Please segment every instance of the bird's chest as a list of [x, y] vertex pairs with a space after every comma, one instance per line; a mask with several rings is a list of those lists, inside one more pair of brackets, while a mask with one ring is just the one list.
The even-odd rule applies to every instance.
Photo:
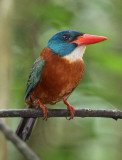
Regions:
[[32, 95], [34, 96], [34, 99], [38, 98], [45, 104], [49, 103], [50, 104], [54, 104], [62, 100], [67, 98], [78, 84], [82, 78], [83, 77], [84, 69], [84, 64], [83, 60], [78, 60], [74, 62], [70, 63], [69, 62], [69, 61], [59, 56], [53, 55], [55, 56], [51, 56], [49, 53], [48, 56], [42, 57], [46, 59], [45, 65], [42, 72], [39, 83], [36, 86], [32, 91], [31, 94]]
[[45, 87], [48, 88], [53, 88], [53, 90], [55, 86], [55, 90], [60, 90], [64, 88], [68, 88], [72, 87], [71, 88], [77, 85], [82, 78], [84, 71], [84, 65], [83, 61], [78, 61], [76, 62], [71, 63], [67, 62], [57, 62], [56, 64], [56, 62], [49, 64], [46, 65], [42, 74], [41, 84], [42, 83], [44, 85], [43, 81], [44, 83], [45, 81]]
[[84, 71], [84, 64], [83, 60], [77, 60], [76, 62], [68, 63], [70, 62], [66, 60], [61, 58], [61, 57], [56, 58], [48, 60], [47, 61], [43, 70], [39, 86], [40, 86], [40, 90], [42, 90], [45, 95], [48, 94], [48, 96], [52, 96], [55, 99], [56, 96], [61, 97], [62, 97], [71, 93], [72, 91], [78, 84], [82, 78]]

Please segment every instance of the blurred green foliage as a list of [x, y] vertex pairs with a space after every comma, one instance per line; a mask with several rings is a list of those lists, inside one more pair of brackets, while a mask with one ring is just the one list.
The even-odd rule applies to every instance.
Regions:
[[[122, 25], [121, 16], [122, 18], [121, 4], [121, 0], [86, 0], [88, 1], [80, 0], [61, 0], [46, 0], [48, 1], [40, 0], [26, 0], [24, 1], [15, 1], [13, 15], [11, 19], [12, 25], [12, 31], [11, 35], [12, 45], [12, 68], [11, 77], [12, 79], [10, 88], [11, 90], [11, 104], [10, 108], [24, 108], [24, 95], [26, 87], [26, 84], [30, 70], [35, 60], [40, 54], [50, 37], [57, 32], [62, 30], [69, 29], [79, 30], [88, 34], [94, 34], [108, 37], [108, 40], [102, 43], [88, 46], [84, 58], [86, 70], [82, 81], [75, 91], [70, 95], [69, 101], [73, 106], [83, 108], [96, 108], [101, 109], [105, 108], [113, 109], [117, 108], [122, 110], [122, 55], [121, 32]], [[79, 118], [75, 118], [71, 121], [61, 118], [51, 118], [46, 122], [41, 119], [38, 122], [28, 143], [31, 148], [44, 160], [75, 160], [73, 159], [82, 160], [122, 160], [122, 127], [120, 119], [116, 123], [113, 119], [90, 118], [81, 119]], [[25, 160], [16, 149], [9, 144], [8, 147], [8, 160]], [[15, 119], [11, 119], [11, 126], [15, 129], [19, 121], [19, 117]], [[50, 108], [57, 108], [66, 107], [62, 102], [54, 106], [47, 106]]]

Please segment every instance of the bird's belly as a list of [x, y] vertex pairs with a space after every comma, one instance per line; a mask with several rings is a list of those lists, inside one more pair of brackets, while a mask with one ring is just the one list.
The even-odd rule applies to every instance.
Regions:
[[34, 89], [33, 92], [33, 96], [34, 94], [35, 98], [39, 98], [43, 104], [54, 104], [62, 100], [64, 100], [68, 98], [68, 97], [76, 86], [77, 86], [82, 78], [84, 71], [84, 62], [80, 60], [80, 62], [78, 59], [78, 61], [71, 64], [67, 63], [66, 63], [62, 65], [59, 62], [57, 65], [55, 64], [51, 66], [46, 65], [43, 71], [42, 76], [42, 77], [40, 81]]

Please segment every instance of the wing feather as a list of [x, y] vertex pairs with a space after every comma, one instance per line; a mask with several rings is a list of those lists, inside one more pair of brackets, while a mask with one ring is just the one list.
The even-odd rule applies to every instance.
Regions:
[[25, 95], [25, 101], [28, 97], [29, 93], [36, 85], [40, 80], [42, 71], [45, 64], [45, 60], [44, 59], [39, 57], [34, 63], [31, 71], [29, 77], [27, 84], [27, 87]]

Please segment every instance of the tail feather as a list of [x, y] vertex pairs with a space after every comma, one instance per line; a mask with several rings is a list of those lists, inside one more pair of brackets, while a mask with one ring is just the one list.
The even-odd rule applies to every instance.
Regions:
[[[18, 136], [19, 137], [24, 141], [25, 141], [30, 137], [32, 130], [37, 118], [22, 118], [19, 123], [16, 130], [16, 133]], [[27, 108], [31, 108], [31, 106], [27, 106]]]
[[29, 137], [31, 133], [36, 120], [36, 118], [22, 118], [20, 121], [20, 122], [16, 130], [16, 134], [24, 141], [26, 141]]

